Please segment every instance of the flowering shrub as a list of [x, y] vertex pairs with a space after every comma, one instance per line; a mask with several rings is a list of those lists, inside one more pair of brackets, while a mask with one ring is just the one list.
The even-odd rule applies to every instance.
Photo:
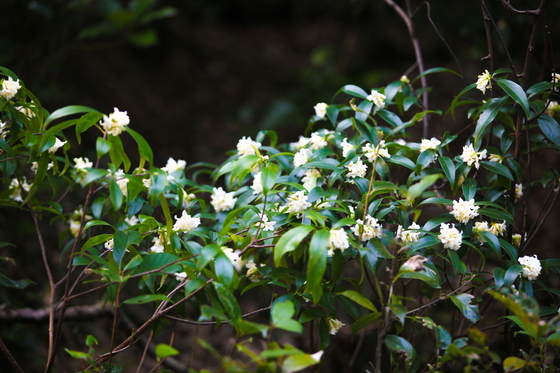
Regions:
[[[164, 167], [155, 166], [149, 144], [134, 128], [134, 120], [117, 108], [109, 116], [83, 106], [70, 106], [49, 113], [12, 71], [0, 67], [3, 76], [0, 104], [2, 127], [0, 163], [4, 186], [0, 199], [5, 209], [21, 209], [30, 215], [49, 284], [49, 328], [46, 371], [52, 370], [57, 354], [66, 353], [83, 362], [85, 371], [111, 371], [120, 354], [144, 336], [175, 322], [235, 329], [235, 357], [217, 355], [222, 371], [294, 372], [320, 363], [333, 340], [374, 334], [374, 352], [366, 357], [375, 371], [438, 371], [460, 369], [488, 370], [497, 364], [507, 371], [526, 369], [557, 371], [560, 339], [557, 290], [539, 279], [543, 272], [560, 274], [560, 259], [539, 260], [530, 244], [557, 200], [559, 167], [552, 160], [545, 175], [538, 180], [528, 171], [532, 158], [549, 151], [559, 155], [560, 135], [557, 113], [548, 111], [556, 94], [557, 78], [523, 87], [510, 70], [486, 71], [452, 100], [450, 111], [467, 104], [474, 129], [464, 144], [448, 132], [424, 139], [411, 139], [407, 129], [440, 112], [425, 109], [415, 83], [430, 73], [454, 74], [450, 69], [428, 69], [412, 80], [406, 77], [369, 92], [355, 85], [343, 86], [333, 103], [317, 103], [309, 134], [290, 144], [278, 144], [274, 131], [261, 131], [253, 138], [244, 136], [222, 165], [192, 164], [170, 158]], [[60, 351], [62, 321], [77, 299], [104, 300], [115, 318], [108, 345], [97, 347], [96, 335], [87, 336], [84, 349]], [[128, 337], [120, 339], [114, 329], [123, 305], [140, 308], [149, 313]], [[490, 331], [501, 326], [509, 337], [513, 329], [523, 340], [513, 348], [492, 352], [480, 324]], [[523, 218], [536, 191], [548, 192], [547, 210], [539, 214], [532, 229]], [[62, 263], [53, 264], [44, 237], [49, 225], [63, 229], [60, 240]], [[169, 341], [154, 348], [158, 364], [191, 352], [178, 350]], [[80, 145], [85, 132], [97, 134], [95, 159], [89, 161]], [[244, 310], [240, 298], [245, 294], [268, 299], [261, 310]], [[4, 269], [0, 274], [0, 285], [28, 290], [29, 280], [10, 278]], [[281, 341], [279, 336], [296, 334], [313, 336], [298, 345]], [[70, 207], [64, 200], [81, 188], [82, 202]], [[123, 146], [123, 136], [130, 136], [138, 148], [131, 150]], [[53, 267], [60, 264], [66, 274], [55, 279]], [[199, 342], [206, 350], [215, 351], [208, 341]], [[255, 314], [267, 314], [254, 322], [247, 317]], [[248, 347], [253, 338], [264, 343]], [[198, 180], [209, 175], [210, 184]]]

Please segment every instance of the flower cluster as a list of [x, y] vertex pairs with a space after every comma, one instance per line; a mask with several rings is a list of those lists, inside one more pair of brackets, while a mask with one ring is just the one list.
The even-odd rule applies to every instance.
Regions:
[[288, 213], [301, 213], [312, 205], [307, 201], [308, 199], [304, 191], [298, 191], [294, 193], [288, 198], [288, 202], [286, 206], [284, 206], [288, 208]]
[[385, 147], [385, 142], [384, 140], [380, 140], [377, 146], [373, 147], [371, 143], [369, 143], [362, 147], [362, 149], [365, 153], [364, 154], [368, 160], [368, 161], [372, 163], [380, 156], [386, 158], [390, 158], [390, 155], [388, 151]]
[[462, 233], [455, 227], [449, 224], [442, 223], [440, 226], [440, 233], [438, 236], [438, 238], [442, 243], [444, 247], [455, 251], [459, 249], [461, 245], [462, 237]]
[[294, 156], [294, 165], [295, 167], [299, 167], [309, 162], [311, 159], [313, 153], [311, 149], [305, 148], [303, 148], [298, 151]]
[[518, 258], [518, 262], [523, 266], [522, 275], [529, 280], [535, 280], [540, 273], [542, 268], [541, 264], [536, 255], [532, 256], [526, 256]]
[[213, 193], [211, 196], [211, 204], [214, 208], [216, 212], [222, 212], [231, 210], [234, 206], [237, 200], [238, 199], [233, 197], [235, 193], [231, 192], [227, 193], [221, 187], [217, 188], [213, 188]]
[[337, 229], [331, 229], [329, 238], [328, 243], [328, 256], [332, 256], [335, 249], [340, 249], [342, 252], [350, 246], [347, 234], [343, 228]]
[[249, 155], [255, 155], [257, 151], [257, 149], [261, 147], [262, 144], [258, 142], [252, 140], [251, 137], [244, 137], [238, 141], [237, 147], [238, 153], [241, 157]]
[[323, 102], [322, 102], [320, 103], [319, 103], [314, 106], [315, 114], [318, 117], [322, 119], [324, 119], [325, 118], [327, 109], [329, 105]]
[[453, 201], [453, 209], [451, 213], [458, 221], [462, 223], [466, 223], [470, 220], [479, 215], [478, 211], [479, 207], [474, 205], [474, 199], [467, 201], [463, 201], [461, 197], [458, 201]]
[[420, 146], [420, 152], [423, 152], [429, 149], [432, 149], [437, 150], [438, 147], [441, 143], [442, 142], [435, 138], [431, 138], [433, 139], [422, 139]]
[[185, 211], [183, 211], [181, 217], [175, 216], [176, 221], [172, 229], [175, 231], [189, 232], [193, 230], [199, 226], [201, 222], [200, 218], [191, 216]]
[[9, 100], [13, 98], [21, 87], [19, 80], [13, 81], [12, 77], [8, 77], [8, 80], [4, 79], [2, 83], [2, 88], [0, 92], [0, 97], [4, 98], [5, 100]]
[[478, 79], [476, 83], [476, 88], [482, 92], [484, 95], [486, 91], [486, 89], [491, 89], [492, 87], [491, 83], [492, 75], [487, 71], [489, 70], [485, 70], [481, 75], [478, 75]]
[[355, 236], [363, 242], [367, 241], [373, 238], [380, 238], [382, 234], [382, 228], [377, 219], [367, 214], [365, 223], [360, 219], [356, 219], [356, 224], [351, 229]]
[[377, 109], [383, 109], [385, 105], [386, 96], [383, 94], [376, 90], [372, 90], [370, 95], [368, 95], [366, 99], [369, 101], [373, 102]]
[[367, 169], [367, 165], [364, 164], [361, 160], [362, 159], [359, 159], [355, 162], [351, 162], [345, 166], [348, 170], [349, 171], [347, 175], [348, 178], [352, 178], [352, 179], [357, 177], [362, 178], [366, 175]]
[[256, 223], [256, 227], [263, 230], [264, 231], [269, 231], [273, 233], [276, 222], [274, 221], [269, 221], [269, 219], [267, 215], [265, 213], [262, 217], [262, 221], [260, 221]]
[[326, 320], [327, 326], [329, 330], [329, 334], [332, 335], [336, 335], [339, 331], [345, 324], [338, 320], [330, 317], [329, 316]]
[[114, 108], [114, 112], [108, 116], [104, 115], [102, 121], [100, 121], [100, 125], [102, 126], [106, 133], [116, 136], [120, 135], [129, 124], [130, 120], [128, 115], [126, 111], [120, 111], [116, 108]]
[[485, 148], [482, 152], [477, 152], [474, 148], [472, 144], [467, 145], [469, 146], [465, 145], [463, 148], [463, 152], [461, 156], [460, 157], [463, 161], [467, 163], [468, 166], [472, 166], [474, 162], [474, 164], [477, 170], [480, 167], [479, 162], [487, 157], [487, 151]]
[[401, 225], [400, 224], [397, 228], [397, 232], [395, 236], [396, 239], [400, 240], [404, 243], [410, 243], [418, 241], [421, 232], [417, 231], [415, 231], [421, 228], [417, 223], [413, 222], [405, 231]]
[[167, 162], [165, 167], [162, 167], [162, 171], [163, 169], [167, 174], [171, 174], [179, 171], [183, 172], [186, 166], [186, 161], [183, 160], [179, 160], [175, 161], [174, 158], [170, 157]]

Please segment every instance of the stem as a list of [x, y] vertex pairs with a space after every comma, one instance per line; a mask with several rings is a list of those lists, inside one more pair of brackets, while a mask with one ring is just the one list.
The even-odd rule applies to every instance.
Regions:
[[11, 354], [1, 338], [0, 339], [0, 349], [4, 354], [14, 369], [15, 369], [16, 373], [24, 373], [23, 369], [22, 369], [14, 358]]
[[[114, 346], [116, 331], [118, 315], [119, 302], [121, 287], [122, 289], [122, 283], [118, 283], [117, 286], [117, 290], [115, 298], [114, 312], [113, 319], [112, 330], [110, 344], [110, 350], [112, 351]], [[108, 370], [110, 372], [113, 370], [111, 369], [112, 363], [112, 355], [110, 355], [108, 365], [109, 365]]]

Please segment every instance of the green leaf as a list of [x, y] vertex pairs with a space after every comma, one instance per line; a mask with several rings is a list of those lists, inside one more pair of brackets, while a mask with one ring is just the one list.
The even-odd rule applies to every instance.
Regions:
[[352, 334], [355, 335], [358, 331], [371, 324], [381, 317], [382, 313], [380, 312], [373, 312], [375, 313], [370, 313], [360, 318], [353, 323], [351, 328], [352, 330]]
[[156, 347], [156, 353], [158, 360], [165, 358], [169, 356], [174, 356], [179, 354], [178, 350], [166, 344], [158, 344]]
[[450, 158], [443, 156], [442, 156], [438, 158], [438, 159], [443, 171], [447, 178], [453, 190], [455, 187], [455, 180], [456, 168], [454, 163]]
[[495, 209], [487, 208], [482, 208], [478, 210], [479, 214], [498, 220], [506, 221], [509, 225], [514, 226], [515, 226], [512, 216], [508, 213], [504, 211]]
[[394, 127], [398, 127], [402, 125], [403, 125], [403, 123], [401, 119], [395, 114], [391, 112], [384, 109], [382, 109], [376, 113], [388, 123]]
[[153, 152], [147, 141], [137, 132], [133, 130], [128, 127], [126, 127], [126, 132], [130, 134], [136, 142], [138, 147], [138, 151], [141, 157], [145, 158], [150, 164], [150, 165], [153, 164]]
[[104, 155], [108, 153], [111, 148], [111, 142], [108, 141], [100, 137], [98, 138], [97, 139], [96, 144], [97, 158], [101, 158]]
[[417, 370], [419, 363], [419, 359], [414, 348], [410, 342], [403, 338], [395, 335], [387, 335], [384, 340], [385, 344], [390, 351], [394, 353], [403, 353], [406, 368], [406, 372], [414, 372]]
[[282, 302], [275, 302], [272, 307], [271, 314], [272, 322], [276, 328], [278, 328], [297, 333], [301, 333], [303, 329], [302, 325], [297, 321], [291, 318], [295, 313], [294, 304], [290, 301], [286, 301]]
[[72, 358], [78, 359], [89, 360], [93, 359], [92, 355], [83, 352], [70, 350], [66, 348], [65, 347], [65, 351], [72, 356]]
[[281, 261], [283, 256], [287, 253], [295, 250], [301, 242], [310, 232], [315, 229], [311, 226], [303, 225], [292, 229], [288, 231], [280, 238], [278, 242], [274, 248], [274, 262], [276, 266], [280, 266]]
[[555, 144], [560, 146], [560, 126], [556, 120], [552, 118], [544, 114], [538, 117], [538, 124], [544, 135]]
[[485, 161], [481, 161], [480, 163], [483, 167], [492, 172], [503, 176], [507, 178], [512, 181], [514, 180], [514, 179], [509, 169], [504, 165], [500, 163], [496, 162]]
[[528, 365], [528, 362], [522, 359], [512, 356], [511, 356], [504, 359], [503, 364], [503, 368], [505, 372], [511, 372], [522, 369]]
[[75, 128], [76, 136], [78, 143], [81, 144], [81, 134], [101, 120], [104, 114], [97, 112], [89, 112], [84, 115], [78, 120]]
[[505, 93], [509, 96], [517, 103], [522, 107], [525, 113], [527, 118], [529, 118], [531, 114], [530, 112], [530, 108], [527, 96], [525, 92], [522, 87], [518, 84], [510, 80], [497, 78], [499, 79], [494, 79], [498, 85], [503, 89]]
[[220, 250], [214, 259], [214, 271], [216, 275], [219, 282], [223, 284], [228, 288], [232, 288], [234, 279], [234, 274], [235, 270], [231, 261], [225, 254], [220, 248]]
[[29, 284], [34, 283], [33, 281], [29, 280], [13, 280], [4, 275], [1, 271], [0, 273], [0, 285], [17, 289], [22, 289], [26, 288]]
[[336, 294], [338, 296], [343, 296], [348, 298], [352, 300], [362, 306], [374, 312], [377, 312], [377, 310], [373, 303], [359, 293], [355, 291], [351, 290], [347, 290]]
[[353, 85], [346, 85], [340, 89], [342, 90], [342, 91], [350, 95], [364, 99], [366, 99], [368, 95], [368, 93], [361, 88], [357, 86]]
[[450, 297], [453, 302], [459, 309], [467, 319], [473, 323], [475, 323], [481, 319], [478, 309], [478, 305], [471, 305], [470, 302], [475, 297], [469, 294], [463, 293], [464, 294], [454, 295]]
[[43, 125], [45, 129], [50, 122], [65, 116], [81, 113], [96, 112], [96, 110], [85, 106], [71, 105], [72, 106], [67, 106], [60, 109], [56, 110], [47, 117]]
[[309, 258], [306, 278], [307, 282], [306, 286], [305, 293], [312, 294], [314, 304], [317, 304], [321, 298], [323, 291], [322, 283], [324, 274], [326, 269], [327, 261], [328, 242], [330, 235], [330, 231], [326, 229], [321, 229], [314, 233], [309, 246]]
[[278, 171], [278, 167], [276, 164], [270, 163], [267, 167], [263, 168], [261, 172], [261, 179], [263, 191], [263, 195], [267, 195], [273, 188], [276, 182], [276, 175]]
[[476, 233], [483, 238], [486, 243], [495, 251], [499, 258], [500, 256], [501, 258], [500, 252], [501, 254], [501, 250], [499, 241], [497, 237], [493, 233], [485, 231], [480, 231]]
[[290, 354], [284, 361], [282, 365], [282, 371], [287, 373], [300, 371], [304, 369], [319, 363], [319, 361], [315, 359], [312, 355], [301, 353], [297, 354]]
[[226, 311], [229, 315], [232, 320], [240, 320], [242, 315], [241, 310], [236, 298], [233, 294], [228, 287], [223, 284], [216, 282], [212, 282], [221, 303]]
[[503, 106], [507, 102], [507, 97], [501, 97], [503, 98], [492, 99], [487, 102], [483, 107], [485, 107], [484, 111], [481, 114], [478, 119], [477, 124], [474, 135], [474, 146], [478, 146], [481, 137], [484, 131], [488, 125], [492, 122]]
[[386, 160], [389, 163], [398, 164], [403, 166], [411, 170], [414, 170], [416, 166], [409, 158], [396, 154], [395, 155], [391, 155], [391, 157]]
[[144, 295], [138, 296], [125, 300], [123, 303], [128, 304], [143, 304], [155, 301], [165, 301], [172, 302], [172, 300], [168, 298], [163, 294], [148, 294]]
[[407, 193], [406, 191], [407, 198], [410, 202], [419, 196], [442, 176], [441, 174], [433, 174], [424, 177], [420, 182], [414, 184], [409, 187]]

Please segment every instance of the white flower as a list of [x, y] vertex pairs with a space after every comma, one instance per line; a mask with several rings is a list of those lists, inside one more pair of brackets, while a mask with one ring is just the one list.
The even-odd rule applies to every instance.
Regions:
[[372, 90], [370, 95], [366, 97], [369, 101], [373, 102], [376, 107], [380, 109], [384, 108], [386, 96], [378, 91], [374, 90]]
[[234, 198], [234, 192], [227, 193], [220, 187], [218, 188], [213, 188], [213, 193], [211, 197], [211, 203], [217, 213], [218, 212], [229, 211], [233, 208], [238, 198]]
[[163, 253], [164, 251], [163, 238], [160, 234], [158, 237], [154, 237], [152, 240], [153, 245], [149, 249], [151, 253]]
[[106, 241], [104, 245], [105, 249], [110, 251], [114, 249], [114, 240], [112, 237], [110, 240]]
[[463, 201], [461, 197], [458, 201], [453, 201], [453, 210], [451, 213], [458, 221], [462, 223], [466, 223], [470, 220], [479, 215], [478, 211], [479, 207], [474, 205], [474, 199], [467, 201]]
[[515, 285], [512, 284], [510, 288], [513, 294], [517, 296], [519, 295], [519, 291], [516, 289]]
[[167, 174], [171, 174], [177, 171], [182, 171], [185, 169], [186, 165], [186, 161], [182, 160], [178, 160], [176, 161], [171, 157], [170, 157], [167, 162], [165, 167], [162, 167], [162, 171], [163, 169]]
[[411, 83], [410, 82], [409, 78], [405, 75], [402, 75], [400, 79], [401, 82], [407, 84]]
[[[247, 269], [246, 277], [252, 282], [257, 282], [263, 279], [265, 277], [259, 272], [258, 268], [252, 259], [245, 264], [245, 266]], [[261, 264], [260, 267], [264, 267], [264, 264]]]
[[520, 246], [522, 237], [521, 234], [516, 234], [512, 235], [512, 244], [517, 248], [521, 247]]
[[486, 90], [487, 89], [491, 89], [492, 87], [491, 83], [492, 75], [486, 70], [480, 75], [478, 75], [478, 79], [476, 83], [476, 88], [480, 90], [484, 95]]
[[329, 329], [329, 334], [334, 335], [336, 335], [341, 328], [341, 327], [345, 325], [340, 321], [339, 320], [328, 317], [326, 321]]
[[243, 138], [239, 140], [237, 146], [238, 154], [242, 157], [248, 155], [255, 155], [258, 148], [261, 147], [261, 143], [252, 140], [251, 137], [243, 137]]
[[79, 158], [75, 158], [73, 159], [74, 163], [75, 163], [74, 168], [77, 172], [87, 172], [86, 168], [91, 168], [93, 167], [93, 163], [86, 157], [81, 157]]
[[259, 172], [258, 173], [254, 175], [253, 183], [251, 187], [253, 190], [253, 194], [258, 194], [262, 193], [263, 189], [262, 180], [262, 174], [263, 173]]
[[366, 221], [365, 225], [361, 219], [357, 219], [356, 222], [357, 224], [350, 228], [354, 235], [364, 242], [369, 240], [373, 238], [380, 238], [382, 234], [382, 228], [377, 219], [369, 215], [366, 215]]
[[81, 225], [80, 221], [76, 220], [71, 220], [69, 226], [69, 228], [73, 236], [76, 237], [78, 236], [81, 226]]
[[221, 247], [222, 252], [226, 255], [233, 265], [237, 271], [240, 271], [243, 266], [243, 260], [240, 258], [239, 251], [234, 252], [233, 249], [225, 247]]
[[409, 243], [418, 241], [420, 236], [421, 232], [415, 231], [421, 228], [417, 223], [413, 222], [405, 231], [402, 226], [398, 225], [397, 232], [395, 238], [399, 239], [405, 243]]
[[485, 148], [484, 150], [480, 152], [476, 152], [472, 144], [467, 145], [469, 146], [465, 145], [463, 148], [463, 152], [461, 156], [460, 156], [463, 161], [467, 163], [468, 166], [472, 166], [473, 162], [478, 170], [479, 166], [479, 162], [487, 157], [487, 151]]
[[181, 273], [176, 273], [175, 276], [178, 281], [184, 281], [187, 277], [187, 276], [186, 272], [179, 272]]
[[[39, 163], [37, 162], [32, 162], [31, 170], [36, 173], [37, 173], [39, 165]], [[49, 162], [47, 166], [47, 170], [50, 170], [53, 166], [54, 168], [54, 164], [53, 162]]]
[[501, 236], [505, 233], [506, 229], [506, 223], [504, 220], [502, 223], [492, 222], [489, 229], [490, 232], [497, 236]]
[[347, 157], [350, 152], [355, 149], [354, 145], [351, 144], [347, 142], [347, 138], [344, 138], [340, 145], [342, 149], [342, 153], [343, 157]]
[[175, 216], [176, 221], [172, 229], [175, 231], [189, 232], [193, 230], [199, 226], [201, 222], [200, 218], [190, 216], [185, 210], [180, 218]]
[[516, 184], [515, 187], [515, 201], [519, 200], [523, 195], [523, 188], [522, 184]]
[[423, 152], [429, 149], [437, 149], [437, 147], [442, 143], [437, 138], [433, 137], [433, 138], [429, 140], [427, 139], [422, 139], [420, 147], [420, 152]]
[[16, 108], [16, 110], [17, 110], [29, 118], [32, 118], [36, 116], [35, 112], [30, 108], [34, 106], [33, 104], [30, 104], [29, 107], [21, 106]]
[[107, 133], [116, 136], [120, 135], [124, 131], [125, 127], [129, 125], [130, 121], [126, 111], [120, 111], [116, 108], [114, 108], [114, 112], [108, 116], [104, 115], [102, 121], [100, 121], [100, 124]]
[[288, 213], [300, 213], [302, 212], [311, 206], [311, 203], [307, 202], [308, 199], [304, 191], [297, 191], [291, 195], [288, 199], [287, 207], [288, 209]]
[[[320, 360], [324, 352], [325, 351], [321, 350], [315, 353], [310, 355], [311, 358], [318, 363]], [[560, 313], [560, 310], [559, 311]]]
[[0, 96], [4, 98], [5, 100], [9, 100], [13, 98], [17, 93], [17, 92], [21, 87], [20, 82], [19, 84], [19, 79], [15, 81], [11, 78], [13, 77], [8, 77], [8, 80], [3, 79], [2, 85], [2, 89], [0, 92]]
[[31, 185], [27, 183], [25, 176], [23, 176], [21, 180], [21, 184], [20, 181], [16, 178], [12, 179], [10, 183], [9, 189], [14, 189], [9, 197], [9, 198], [17, 202], [23, 202], [24, 200], [21, 193], [22, 191], [29, 192]]
[[327, 109], [329, 105], [323, 102], [319, 103], [318, 103], [314, 106], [315, 114], [316, 116], [322, 118], [322, 119], [325, 118]]
[[361, 160], [362, 159], [358, 159], [356, 162], [352, 162], [345, 166], [349, 171], [347, 174], [348, 179], [349, 178], [354, 178], [358, 177], [362, 178], [366, 175], [367, 169], [367, 165], [364, 164]]
[[122, 169], [118, 169], [114, 174], [114, 176], [116, 179], [116, 183], [119, 188], [124, 196], [126, 197], [128, 193], [127, 184], [128, 186], [129, 179], [125, 177], [125, 173]]
[[518, 258], [518, 262], [523, 266], [522, 275], [529, 280], [535, 280], [541, 271], [541, 264], [536, 255], [532, 256], [534, 257], [529, 256], [525, 256], [521, 258]]
[[304, 148], [300, 150], [294, 155], [294, 165], [295, 167], [299, 167], [307, 163], [311, 160], [312, 153], [313, 153], [311, 149]]
[[482, 244], [485, 242], [484, 238], [477, 232], [490, 232], [490, 229], [487, 221], [483, 221], [481, 222], [475, 222], [475, 226], [473, 228], [473, 237], [478, 243]]
[[455, 227], [448, 224], [442, 223], [440, 227], [440, 235], [438, 235], [438, 238], [442, 243], [444, 247], [455, 251], [459, 249], [461, 245], [462, 236], [462, 232], [459, 232]]
[[350, 246], [348, 239], [348, 235], [342, 227], [338, 229], [331, 229], [329, 238], [328, 243], [329, 250], [328, 253], [329, 256], [332, 256], [335, 249], [340, 249], [342, 252]]
[[58, 138], [55, 137], [56, 140], [54, 145], [48, 149], [48, 152], [53, 153], [55, 153], [58, 149], [66, 144], [67, 141], [62, 141]]
[[371, 143], [366, 144], [366, 146], [363, 146], [362, 149], [365, 153], [364, 155], [365, 155], [369, 162], [373, 163], [377, 158], [379, 156], [386, 158], [390, 158], [390, 155], [385, 147], [385, 141], [381, 140], [376, 147], [373, 147]]
[[400, 145], [405, 146], [407, 144], [406, 140], [402, 139], [404, 138], [398, 138], [400, 139], [395, 139], [393, 142]]
[[124, 218], [124, 222], [128, 224], [129, 226], [133, 226], [139, 223], [140, 221], [140, 220], [137, 216], [133, 215], [134, 216]]
[[310, 139], [303, 136], [300, 136], [298, 141], [296, 142], [290, 143], [290, 149], [295, 150], [293, 151], [301, 149], [305, 147], [309, 144], [310, 140]]
[[311, 134], [310, 140], [311, 146], [309, 147], [313, 150], [318, 150], [323, 148], [327, 146], [328, 144], [324, 136], [322, 136], [317, 132]]
[[311, 169], [307, 169], [304, 176], [301, 180], [304, 183], [312, 178], [318, 178], [322, 176], [319, 170], [315, 168], [309, 168]]
[[256, 227], [263, 230], [264, 231], [269, 231], [273, 232], [274, 231], [274, 227], [276, 223], [275, 221], [269, 221], [268, 217], [265, 213], [262, 218], [262, 222], [260, 221], [259, 220], [256, 224]]

